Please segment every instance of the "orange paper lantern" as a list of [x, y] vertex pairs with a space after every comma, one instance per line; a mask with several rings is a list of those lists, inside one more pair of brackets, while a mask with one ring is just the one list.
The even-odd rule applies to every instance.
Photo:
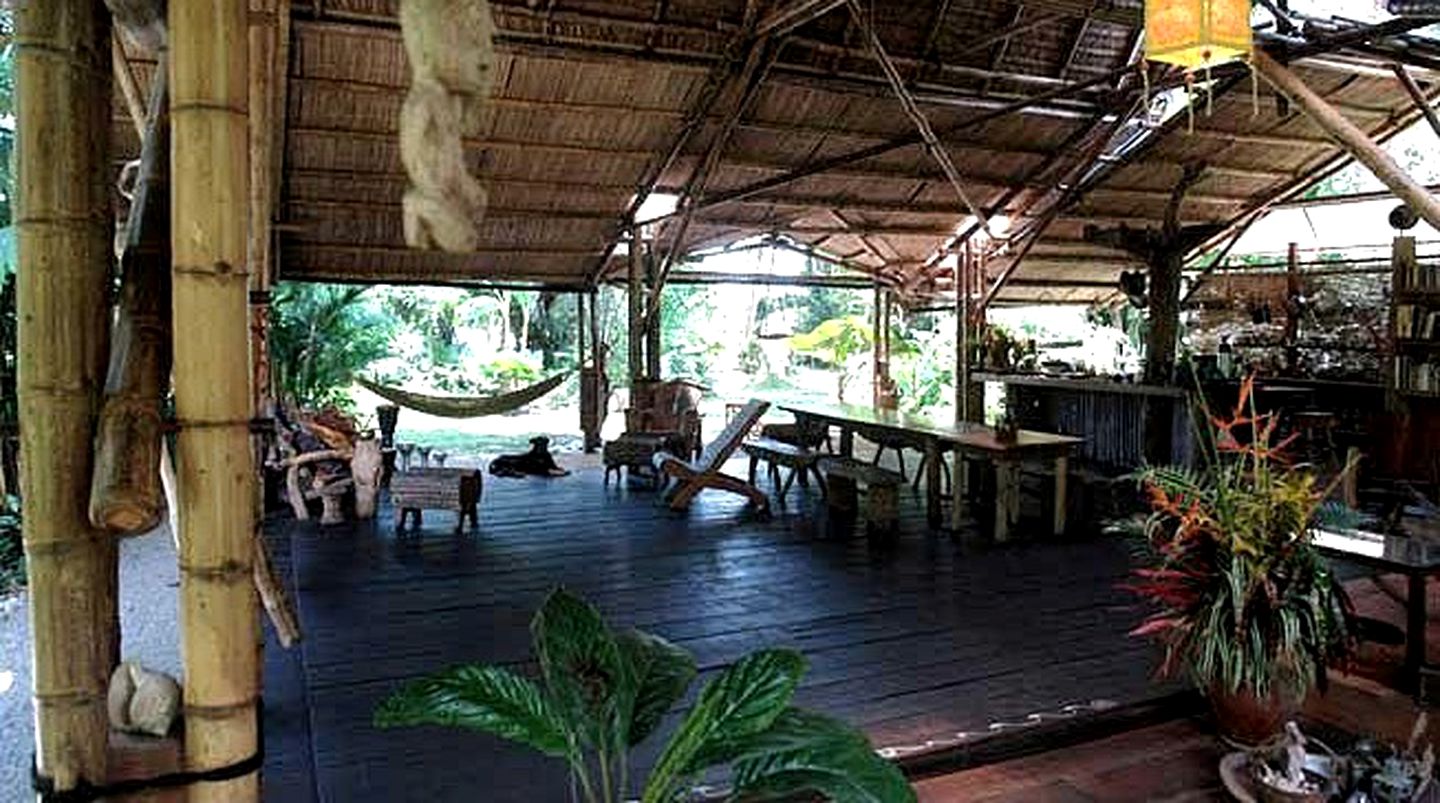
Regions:
[[1253, 41], [1250, 19], [1251, 0], [1145, 0], [1146, 57], [1152, 60], [1173, 64], [1189, 69], [1200, 69], [1247, 56], [1251, 52]]

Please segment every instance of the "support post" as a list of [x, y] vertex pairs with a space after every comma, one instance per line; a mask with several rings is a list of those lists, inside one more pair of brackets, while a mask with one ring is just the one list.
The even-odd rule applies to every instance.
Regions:
[[644, 318], [645, 302], [643, 281], [644, 271], [641, 238], [638, 228], [632, 228], [629, 243], [627, 286], [628, 292], [628, 369], [633, 403], [633, 396], [636, 385], [643, 379], [645, 368], [644, 345]]
[[661, 294], [664, 288], [655, 252], [642, 242], [642, 252], [646, 269], [647, 297], [645, 325], [645, 342], [646, 376], [653, 381], [661, 380], [662, 330], [663, 315]]
[[1366, 167], [1383, 183], [1433, 227], [1440, 229], [1440, 202], [1410, 176], [1364, 132], [1310, 88], [1290, 70], [1257, 49], [1254, 54], [1252, 64], [1261, 75], [1303, 109], [1326, 133]]
[[37, 771], [60, 791], [106, 782], [107, 727], [105, 688], [118, 651], [116, 541], [90, 526], [87, 507], [93, 458], [91, 437], [106, 372], [109, 268], [113, 257], [108, 155], [112, 67], [110, 16], [93, 0], [50, 0], [18, 4], [16, 9], [17, 189], [16, 225], [20, 268], [17, 276], [18, 402], [22, 454], [20, 484], [25, 506], [22, 534], [27, 558]]
[[1286, 316], [1283, 336], [1286, 368], [1292, 375], [1299, 371], [1299, 360], [1298, 337], [1301, 311], [1301, 279], [1299, 271], [1299, 263], [1298, 244], [1291, 242], [1288, 247], [1287, 255], [1286, 290]]
[[289, 0], [250, 0], [251, 14], [248, 33], [249, 189], [249, 217], [247, 244], [250, 278], [252, 377], [252, 392], [256, 414], [264, 416], [272, 415], [273, 387], [268, 345], [271, 293], [274, 280], [274, 235], [271, 224], [276, 215], [279, 178], [277, 122], [285, 111], [278, 104], [284, 66], [281, 62], [281, 27], [288, 24]]
[[[177, 0], [169, 4], [170, 80], [172, 91], [172, 230], [176, 407], [180, 428], [177, 464], [180, 496], [180, 612], [182, 661], [184, 666], [185, 758], [189, 770], [215, 769], [245, 761], [257, 752], [258, 606], [252, 577], [255, 558], [254, 469], [249, 432], [252, 398], [249, 356], [247, 233], [249, 162], [247, 119], [248, 5], [242, 2]], [[193, 785], [188, 799], [194, 803], [254, 803], [259, 800], [258, 775], [253, 772], [235, 779]]]
[[[878, 284], [874, 287], [872, 306], [872, 406], [878, 409], [883, 406], [883, 359], [882, 346], [883, 288]], [[842, 372], [845, 366], [841, 366]]]
[[969, 388], [971, 370], [970, 305], [971, 244], [966, 240], [962, 253], [957, 256], [957, 265], [955, 276], [956, 308], [955, 306], [957, 355], [956, 370], [955, 403], [956, 418], [958, 422], [971, 421]]
[[580, 374], [580, 408], [579, 413], [583, 447], [588, 454], [598, 447], [598, 386], [594, 366], [598, 364], [598, 360], [592, 360], [594, 355], [588, 354], [587, 334], [590, 327], [586, 315], [586, 293], [580, 291], [574, 295], [577, 315], [577, 363]]

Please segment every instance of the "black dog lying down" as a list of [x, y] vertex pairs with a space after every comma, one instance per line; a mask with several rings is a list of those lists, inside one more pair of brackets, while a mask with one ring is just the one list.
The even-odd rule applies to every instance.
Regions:
[[540, 436], [530, 439], [531, 449], [524, 454], [499, 456], [490, 462], [488, 470], [493, 475], [503, 477], [514, 477], [533, 476], [554, 477], [567, 476], [570, 472], [559, 467], [548, 450], [549, 439], [545, 437]]

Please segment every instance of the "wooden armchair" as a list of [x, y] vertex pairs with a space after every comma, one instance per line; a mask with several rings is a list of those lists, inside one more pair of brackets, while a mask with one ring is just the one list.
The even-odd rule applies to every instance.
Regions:
[[704, 387], [686, 380], [667, 380], [638, 383], [631, 389], [631, 405], [625, 410], [627, 432], [663, 434], [673, 435], [682, 457], [689, 459], [699, 454], [703, 446], [703, 436], [698, 406]]
[[666, 498], [672, 510], [685, 510], [700, 491], [711, 488], [745, 496], [761, 513], [768, 512], [768, 497], [751, 483], [723, 473], [722, 468], [769, 406], [768, 402], [752, 399], [739, 412], [713, 442], [706, 446], [699, 456], [690, 460], [663, 452], [655, 455], [653, 459], [656, 469], [678, 481]]

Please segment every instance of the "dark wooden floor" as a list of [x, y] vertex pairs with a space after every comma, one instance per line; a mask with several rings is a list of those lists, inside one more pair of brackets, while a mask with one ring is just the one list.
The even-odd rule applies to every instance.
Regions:
[[[707, 491], [688, 515], [670, 514], [651, 492], [602, 488], [599, 471], [585, 471], [557, 481], [487, 479], [478, 535], [452, 536], [453, 517], [427, 513], [427, 530], [418, 542], [396, 542], [388, 509], [374, 525], [322, 529], [279, 520], [269, 528], [276, 562], [292, 583], [306, 639], [297, 651], [268, 650], [266, 686], [267, 800], [549, 801], [566, 799], [562, 767], [486, 736], [438, 729], [378, 731], [369, 724], [374, 705], [403, 680], [458, 662], [485, 661], [529, 670], [528, 621], [547, 590], [561, 583], [593, 601], [614, 625], [648, 628], [692, 650], [708, 673], [763, 645], [788, 645], [804, 650], [812, 665], [797, 700], [865, 727], [878, 746], [908, 746], [1079, 702], [1130, 703], [1155, 698], [1174, 688], [1152, 681], [1153, 649], [1125, 634], [1141, 615], [1128, 593], [1117, 588], [1129, 563], [1124, 544], [1092, 535], [993, 547], [971, 532], [958, 540], [926, 531], [920, 497], [907, 494], [902, 536], [893, 548], [872, 548], [865, 539], [827, 536], [823, 509], [792, 491], [791, 506], [763, 522], [749, 517], [737, 498]], [[1020, 534], [1046, 530], [1038, 516]]]

